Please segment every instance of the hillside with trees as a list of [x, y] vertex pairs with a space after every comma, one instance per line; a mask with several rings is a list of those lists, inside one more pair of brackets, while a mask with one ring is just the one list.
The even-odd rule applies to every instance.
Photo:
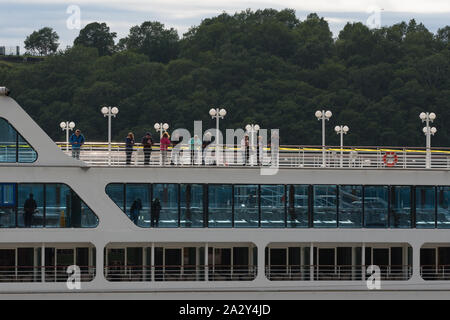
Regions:
[[242, 128], [248, 123], [257, 123], [264, 128], [280, 128], [282, 144], [317, 145], [321, 143], [321, 127], [314, 115], [316, 110], [324, 108], [332, 110], [334, 114], [328, 126], [328, 144], [337, 145], [339, 140], [333, 129], [336, 124], [347, 124], [351, 130], [346, 139], [346, 145], [424, 146], [425, 140], [419, 115], [423, 111], [433, 111], [439, 116], [435, 124], [439, 131], [433, 139], [433, 146], [450, 146], [450, 26], [443, 26], [435, 35], [414, 20], [372, 30], [360, 23], [348, 23], [334, 40], [327, 21], [313, 13], [301, 22], [290, 9], [279, 11], [268, 9], [220, 15], [204, 21], [182, 36], [158, 22], [145, 22], [132, 28], [128, 36], [119, 40], [105, 23], [93, 23], [83, 28], [71, 48], [47, 56], [42, 62], [33, 64], [0, 64], [0, 83], [12, 89], [12, 95], [54, 140], [64, 140], [64, 135], [59, 126], [60, 121], [73, 120], [90, 141], [107, 139], [107, 122], [99, 111], [102, 105], [120, 106], [120, 113], [113, 123], [114, 140], [122, 141], [130, 130], [140, 137], [147, 131], [153, 131], [154, 122], [168, 122], [171, 127], [192, 129], [194, 120], [204, 120], [204, 129], [216, 126], [207, 113], [212, 106], [225, 106], [229, 114], [221, 123], [222, 128]]

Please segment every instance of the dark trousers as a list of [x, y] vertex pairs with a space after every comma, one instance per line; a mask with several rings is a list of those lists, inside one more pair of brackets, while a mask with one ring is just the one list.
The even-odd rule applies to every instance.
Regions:
[[151, 226], [153, 227], [157, 227], [159, 226], [160, 212], [158, 212], [154, 213], [156, 212], [152, 213], [151, 222]]
[[32, 221], [33, 213], [31, 212], [25, 212], [24, 217], [24, 221], [25, 227], [31, 227], [32, 225]]
[[131, 160], [133, 151], [131, 150], [127, 150], [126, 153], [126, 165], [130, 165], [131, 164]]
[[149, 149], [144, 149], [144, 165], [149, 165], [150, 163], [151, 154], [151, 150]]

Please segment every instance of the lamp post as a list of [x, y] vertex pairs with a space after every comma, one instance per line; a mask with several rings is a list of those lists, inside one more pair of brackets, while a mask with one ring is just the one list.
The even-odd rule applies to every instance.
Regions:
[[323, 156], [322, 167], [326, 167], [326, 155], [325, 126], [325, 122], [330, 120], [331, 116], [332, 118], [332, 113], [331, 111], [327, 111], [323, 110], [321, 111], [316, 111], [315, 115], [318, 119], [319, 121], [322, 120], [322, 152]]
[[430, 127], [430, 123], [433, 123], [434, 121], [437, 117], [435, 113], [424, 112], [420, 114], [420, 119], [424, 122], [426, 123], [426, 127], [423, 128], [423, 131], [426, 137], [426, 168], [431, 168], [431, 137], [433, 134], [433, 136], [437, 133], [437, 129], [434, 127]]
[[220, 119], [225, 119], [223, 118], [227, 115], [227, 111], [224, 109], [217, 108], [214, 108], [210, 109], [209, 114], [212, 118], [212, 119], [216, 119], [216, 152], [215, 150], [216, 156], [216, 165], [219, 166], [219, 159], [220, 137], [220, 130], [219, 123]]
[[67, 122], [61, 122], [60, 124], [60, 128], [64, 131], [66, 131], [66, 152], [70, 151], [69, 150], [69, 133], [71, 130], [72, 132], [75, 127], [75, 123], [73, 122], [65, 121]]
[[348, 133], [349, 131], [349, 127], [347, 126], [339, 125], [341, 126], [336, 126], [335, 129], [336, 133], [340, 135], [340, 149], [341, 147], [340, 167], [343, 168], [343, 155], [344, 139], [344, 135]]
[[156, 131], [160, 133], [160, 138], [161, 140], [165, 131], [166, 133], [169, 128], [169, 125], [166, 123], [155, 123], [154, 127]]
[[255, 140], [255, 134], [259, 132], [260, 128], [261, 127], [257, 124], [249, 124], [246, 126], [246, 130], [251, 136], [251, 150], [254, 150]]
[[101, 111], [104, 116], [104, 117], [108, 117], [108, 165], [111, 165], [111, 129], [112, 123], [111, 119], [116, 117], [120, 110], [116, 107], [106, 107], [106, 106], [101, 109]]

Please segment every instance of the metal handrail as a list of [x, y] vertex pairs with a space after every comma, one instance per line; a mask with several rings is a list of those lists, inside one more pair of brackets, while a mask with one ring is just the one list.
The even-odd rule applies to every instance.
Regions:
[[[326, 168], [361, 169], [429, 169], [450, 170], [450, 149], [446, 148], [432, 149], [431, 165], [427, 168], [427, 150], [423, 148], [375, 147], [347, 147], [343, 148], [330, 146], [326, 148], [325, 157]], [[322, 153], [322, 148], [315, 146], [280, 146], [278, 154], [271, 154], [270, 147], [263, 148], [259, 155], [255, 148], [250, 148], [250, 153], [247, 165], [254, 166], [277, 166], [283, 168], [323, 168]], [[207, 166], [216, 165], [215, 145], [208, 146], [203, 150], [197, 147], [192, 163], [190, 145], [182, 144], [176, 153], [172, 147], [167, 152], [167, 162], [163, 164], [159, 145], [155, 144], [152, 149], [150, 166], [173, 165], [182, 165]], [[114, 143], [110, 154], [106, 143], [85, 143], [81, 151], [81, 159], [92, 166], [108, 166], [111, 156], [111, 166], [118, 167], [126, 167], [126, 148], [124, 143]], [[220, 145], [220, 150], [224, 151], [219, 158], [218, 166], [241, 167], [246, 162], [246, 158], [240, 145]], [[141, 145], [136, 143], [130, 166], [144, 166], [144, 153]], [[391, 168], [388, 164], [385, 155], [391, 152], [395, 153], [397, 157]], [[66, 143], [57, 143], [64, 151]], [[70, 151], [66, 153], [70, 156]]]

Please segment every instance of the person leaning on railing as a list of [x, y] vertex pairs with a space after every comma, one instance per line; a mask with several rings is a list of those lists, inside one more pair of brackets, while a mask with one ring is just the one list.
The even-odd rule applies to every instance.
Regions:
[[77, 129], [70, 139], [70, 143], [72, 147], [72, 157], [79, 160], [80, 158], [80, 151], [82, 146], [85, 142], [85, 138], [84, 137], [79, 129]]
[[150, 164], [151, 154], [153, 143], [153, 141], [150, 133], [148, 131], [144, 137], [143, 136], [142, 142], [144, 153], [144, 165], [148, 165]]
[[130, 165], [134, 146], [135, 144], [135, 140], [134, 135], [131, 131], [127, 136], [126, 141], [126, 165]]

